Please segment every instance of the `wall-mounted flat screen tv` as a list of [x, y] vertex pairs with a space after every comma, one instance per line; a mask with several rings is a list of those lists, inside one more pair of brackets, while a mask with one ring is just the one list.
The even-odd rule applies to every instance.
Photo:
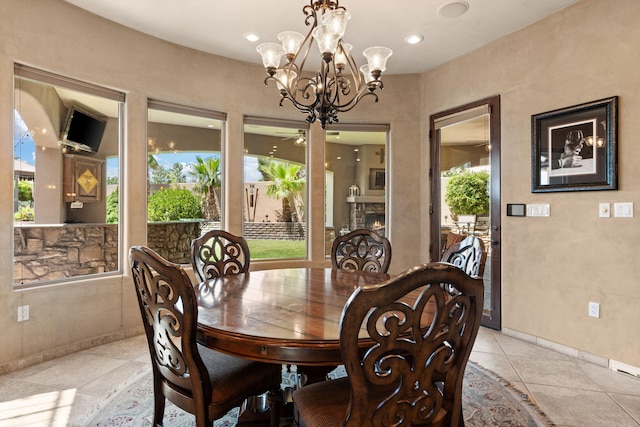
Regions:
[[62, 143], [83, 151], [89, 151], [94, 153], [98, 151], [104, 132], [106, 125], [106, 120], [98, 117], [88, 112], [73, 106], [69, 110], [62, 134]]

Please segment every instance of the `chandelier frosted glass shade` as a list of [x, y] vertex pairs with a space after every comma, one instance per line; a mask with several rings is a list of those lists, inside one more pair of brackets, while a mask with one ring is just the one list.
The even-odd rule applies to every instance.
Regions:
[[278, 69], [281, 59], [284, 54], [284, 50], [282, 46], [278, 44], [274, 43], [264, 43], [257, 46], [257, 51], [261, 54], [264, 67], [268, 70], [271, 69]]
[[334, 59], [335, 64], [339, 68], [344, 68], [348, 61], [348, 56], [351, 55], [352, 45], [348, 43], [342, 43], [341, 48], [337, 50]]
[[[273, 79], [281, 96], [280, 105], [287, 99], [300, 111], [307, 114], [307, 122], [312, 123], [318, 120], [324, 129], [329, 124], [338, 122], [338, 113], [349, 111], [363, 98], [370, 95], [376, 103], [379, 99], [375, 91], [384, 88], [379, 76], [386, 70], [386, 63], [392, 52], [389, 48], [377, 46], [368, 48], [363, 51], [368, 63], [359, 68], [351, 52], [353, 47], [344, 41], [347, 24], [352, 15], [343, 7], [339, 6], [339, 0], [311, 0], [309, 4], [303, 7], [306, 25], [310, 27], [306, 36], [293, 31], [283, 31], [277, 36], [281, 44], [265, 43], [258, 46], [257, 51], [261, 54], [266, 73], [265, 86]], [[310, 52], [314, 55], [319, 53], [321, 57], [320, 70], [304, 70]], [[280, 65], [284, 56], [284, 65]], [[312, 49], [314, 43], [318, 47]]]
[[386, 71], [386, 64], [388, 59], [392, 54], [391, 49], [384, 47], [377, 46], [368, 48], [363, 51], [363, 55], [366, 57], [370, 71], [373, 72], [377, 71], [382, 72]]
[[346, 32], [346, 28], [347, 24], [351, 17], [350, 13], [343, 9], [333, 9], [335, 10], [330, 10], [324, 13], [322, 17], [321, 23], [328, 27], [328, 31], [334, 34], [339, 38], [342, 38]]
[[313, 38], [317, 41], [319, 52], [324, 55], [328, 54], [332, 55], [336, 52], [340, 39], [339, 35], [333, 32], [331, 27], [327, 25], [320, 25], [315, 28], [312, 33]]
[[277, 38], [282, 44], [282, 46], [286, 55], [293, 55], [298, 52], [304, 40], [304, 35], [294, 31], [285, 31], [278, 34]]

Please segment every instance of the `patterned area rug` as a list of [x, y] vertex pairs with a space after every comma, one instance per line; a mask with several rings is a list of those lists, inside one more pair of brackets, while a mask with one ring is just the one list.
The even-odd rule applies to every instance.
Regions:
[[[504, 380], [469, 361], [466, 369], [463, 394], [463, 411], [466, 427], [546, 427], [554, 425], [525, 394], [517, 390]], [[143, 375], [115, 394], [99, 408], [95, 408], [86, 418], [91, 420], [82, 426], [93, 427], [128, 426], [137, 427], [152, 426], [153, 408], [153, 391], [151, 373]], [[195, 427], [194, 417], [167, 402], [163, 421], [165, 427]], [[223, 418], [215, 422], [215, 427], [235, 427], [239, 409], [235, 408]], [[283, 374], [283, 389], [293, 386], [293, 376]], [[341, 376], [341, 371], [334, 371], [333, 376]]]

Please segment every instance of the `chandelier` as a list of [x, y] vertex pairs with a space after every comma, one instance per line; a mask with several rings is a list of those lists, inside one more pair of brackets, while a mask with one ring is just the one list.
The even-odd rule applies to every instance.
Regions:
[[[386, 70], [386, 62], [392, 53], [390, 49], [378, 46], [365, 49], [363, 53], [367, 60], [367, 64], [358, 67], [351, 53], [352, 46], [343, 40], [347, 23], [351, 16], [344, 7], [339, 6], [339, 0], [311, 0], [309, 5], [304, 6], [305, 24], [311, 28], [305, 36], [294, 31], [284, 31], [277, 36], [281, 43], [263, 43], [257, 47], [268, 75], [264, 81], [265, 85], [274, 80], [281, 96], [280, 107], [286, 98], [300, 111], [307, 115], [306, 122], [311, 123], [319, 120], [323, 129], [329, 124], [338, 122], [337, 113], [352, 110], [364, 96], [373, 96], [376, 103], [379, 99], [375, 91], [384, 88], [379, 76]], [[312, 74], [306, 73], [304, 67], [315, 39], [321, 55], [320, 69]], [[280, 68], [280, 62], [284, 55], [286, 63]]]

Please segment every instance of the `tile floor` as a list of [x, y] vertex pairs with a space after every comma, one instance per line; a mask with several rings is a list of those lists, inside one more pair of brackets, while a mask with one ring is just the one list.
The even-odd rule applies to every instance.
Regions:
[[[620, 373], [552, 351], [482, 327], [470, 359], [501, 376], [532, 397], [559, 427], [640, 427], [640, 379]], [[83, 426], [82, 419], [124, 380], [149, 368], [146, 340], [143, 335], [89, 349], [0, 376], [0, 427], [46, 427]]]

